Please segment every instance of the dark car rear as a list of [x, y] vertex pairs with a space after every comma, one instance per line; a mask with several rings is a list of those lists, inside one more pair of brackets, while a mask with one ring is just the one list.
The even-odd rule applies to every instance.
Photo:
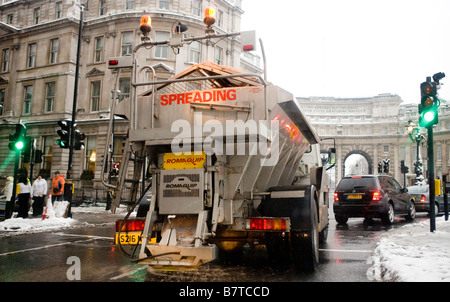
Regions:
[[394, 221], [394, 214], [404, 214], [409, 219], [414, 219], [415, 215], [415, 208], [414, 203], [406, 189], [403, 189], [394, 178], [384, 175], [367, 175], [363, 176], [349, 176], [342, 179], [336, 188], [334, 195], [334, 202], [333, 207], [337, 223], [346, 223], [349, 217], [363, 217], [367, 219], [376, 218], [381, 218], [383, 223], [390, 224]]

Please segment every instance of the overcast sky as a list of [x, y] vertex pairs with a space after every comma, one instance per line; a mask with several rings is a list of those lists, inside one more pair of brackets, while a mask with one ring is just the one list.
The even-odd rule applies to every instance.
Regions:
[[443, 85], [439, 92], [441, 98], [450, 101], [450, 0], [242, 0], [243, 15], [241, 25], [241, 30], [256, 30], [258, 38], [263, 40], [267, 61], [268, 80], [292, 92], [299, 97], [320, 96], [345, 97], [370, 97], [385, 93], [398, 94], [406, 103], [420, 103], [420, 83], [437, 72], [445, 72], [448, 76], [442, 80]]

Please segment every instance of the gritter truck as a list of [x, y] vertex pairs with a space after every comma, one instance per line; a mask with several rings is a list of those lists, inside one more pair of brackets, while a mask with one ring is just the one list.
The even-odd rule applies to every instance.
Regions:
[[[301, 271], [314, 271], [319, 259], [319, 242], [326, 240], [328, 228], [329, 191], [327, 174], [321, 156], [320, 139], [301, 111], [292, 94], [266, 81], [259, 75], [243, 73], [233, 68], [208, 62], [198, 64], [167, 80], [138, 81], [141, 71], [148, 69], [155, 74], [150, 65], [139, 68], [134, 57], [112, 59], [109, 64], [123, 66], [119, 60], [129, 60], [133, 74], [130, 98], [113, 104], [107, 146], [110, 142], [113, 115], [129, 119], [129, 127], [116, 184], [105, 183], [112, 193], [112, 212], [123, 203], [129, 204], [130, 211], [124, 219], [116, 223], [116, 242], [124, 252], [135, 257], [134, 261], [140, 264], [159, 266], [197, 266], [215, 259], [219, 251], [234, 252], [246, 246], [265, 245], [270, 262], [276, 265], [293, 265]], [[130, 213], [138, 206], [136, 218], [130, 218]], [[137, 87], [152, 87], [138, 94]], [[329, 149], [329, 158], [333, 158], [335, 150]], [[119, 67], [117, 77], [121, 77]]]

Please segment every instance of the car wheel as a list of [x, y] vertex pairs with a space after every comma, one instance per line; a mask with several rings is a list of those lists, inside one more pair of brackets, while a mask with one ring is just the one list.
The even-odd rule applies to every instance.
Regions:
[[434, 209], [435, 216], [437, 216], [439, 212], [439, 205], [436, 203], [435, 202]]
[[410, 221], [414, 220], [416, 216], [416, 214], [415, 205], [413, 201], [410, 201], [408, 205], [408, 212], [405, 218]]
[[335, 219], [338, 224], [343, 224], [347, 223], [348, 219], [348, 217], [339, 215], [335, 215]]
[[388, 203], [388, 209], [386, 213], [382, 215], [381, 219], [383, 223], [383, 224], [390, 225], [394, 222], [394, 215], [395, 217], [394, 208], [392, 204], [393, 203]]

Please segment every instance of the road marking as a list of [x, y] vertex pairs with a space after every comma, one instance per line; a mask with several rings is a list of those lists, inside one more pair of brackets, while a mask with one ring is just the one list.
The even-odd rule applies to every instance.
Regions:
[[335, 249], [319, 249], [319, 251], [334, 252], [348, 252], [353, 253], [351, 252], [356, 253], [371, 253], [374, 251], [370, 250], [351, 250]]
[[141, 267], [135, 270], [130, 271], [114, 277], [110, 278], [110, 280], [114, 280], [121, 279], [121, 278], [129, 276], [135, 273], [144, 269], [147, 269], [147, 266], [142, 266], [144, 267]]
[[81, 237], [95, 239], [111, 240], [115, 240], [114, 239], [113, 237], [109, 237], [95, 236], [91, 235], [75, 234], [58, 233], [54, 233], [54, 235], [64, 236], [75, 237]]
[[82, 240], [67, 242], [56, 244], [48, 245], [32, 248], [14, 251], [4, 253], [0, 254], [0, 256], [14, 255], [15, 254], [22, 253], [26, 252], [39, 250], [44, 249], [61, 246], [69, 244], [84, 242], [91, 241], [95, 239], [84, 239], [86, 240]]

